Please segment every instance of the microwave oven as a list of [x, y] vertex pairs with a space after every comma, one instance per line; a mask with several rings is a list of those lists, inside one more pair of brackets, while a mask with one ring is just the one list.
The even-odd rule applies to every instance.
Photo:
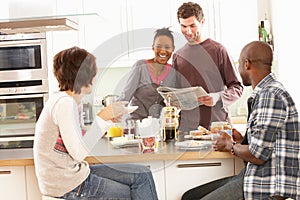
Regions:
[[46, 37], [46, 33], [34, 33], [30, 34], [24, 34], [4, 35], [0, 35], [0, 82], [13, 81], [21, 81], [36, 80], [47, 79], [47, 60]]

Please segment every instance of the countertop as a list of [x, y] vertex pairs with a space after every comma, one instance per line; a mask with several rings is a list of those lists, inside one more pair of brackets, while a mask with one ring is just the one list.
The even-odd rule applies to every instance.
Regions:
[[[159, 145], [158, 151], [153, 153], [140, 153], [138, 147], [114, 148], [106, 138], [102, 138], [93, 149], [91, 153], [86, 159], [90, 164], [105, 163], [113, 163], [136, 162], [158, 161], [165, 160], [187, 160], [210, 159], [235, 158], [228, 152], [217, 152], [210, 149], [202, 150], [182, 150], [175, 146], [173, 141], [169, 142], [160, 142]], [[34, 165], [33, 154], [33, 148], [25, 148], [23, 149], [0, 149], [0, 166], [23, 166]]]

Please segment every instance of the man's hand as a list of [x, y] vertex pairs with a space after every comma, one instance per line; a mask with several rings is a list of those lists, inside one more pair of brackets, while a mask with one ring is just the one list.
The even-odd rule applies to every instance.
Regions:
[[232, 134], [233, 140], [239, 143], [241, 143], [243, 139], [243, 135], [238, 131], [236, 129], [232, 129]]
[[212, 143], [213, 144], [212, 146], [215, 151], [220, 151], [224, 152], [227, 151], [231, 151], [231, 149], [233, 141], [232, 137], [225, 132], [220, 131], [218, 134], [220, 135], [217, 137], [213, 137], [215, 138]]
[[220, 94], [218, 93], [211, 93], [207, 96], [200, 97], [197, 99], [199, 100], [197, 101], [202, 103], [206, 106], [212, 107], [213, 106], [220, 100]]

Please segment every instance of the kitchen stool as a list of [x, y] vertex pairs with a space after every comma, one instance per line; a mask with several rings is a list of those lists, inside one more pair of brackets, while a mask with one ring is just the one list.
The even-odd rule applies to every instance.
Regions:
[[63, 200], [65, 199], [51, 197], [47, 196], [44, 196], [43, 194], [42, 199], [43, 200]]

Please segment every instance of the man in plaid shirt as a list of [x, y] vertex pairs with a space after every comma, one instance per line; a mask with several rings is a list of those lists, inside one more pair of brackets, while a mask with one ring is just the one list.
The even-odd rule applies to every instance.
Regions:
[[[266, 199], [270, 196], [278, 196], [289, 197], [295, 199], [300, 199], [300, 142], [298, 113], [293, 100], [281, 83], [276, 80], [275, 76], [271, 71], [273, 53], [269, 45], [262, 42], [257, 41], [247, 44], [242, 50], [239, 61], [239, 70], [245, 86], [252, 86], [253, 90], [250, 98], [252, 101], [251, 110], [248, 121], [246, 135], [249, 144], [238, 144], [240, 136], [236, 131], [232, 138], [226, 138], [226, 143], [234, 154], [247, 162], [244, 178], [244, 195], [245, 199]], [[219, 147], [218, 141], [216, 143], [215, 150], [226, 150]]]
[[[243, 198], [248, 199], [283, 199], [287, 198], [300, 199], [300, 138], [298, 113], [293, 100], [281, 83], [276, 80], [275, 76], [271, 71], [273, 56], [272, 50], [268, 44], [260, 41], [255, 41], [246, 45], [241, 52], [239, 62], [239, 71], [245, 86], [252, 86], [253, 91], [248, 101], [249, 112], [246, 132], [244, 137], [237, 130], [233, 129], [232, 137], [225, 132], [221, 132], [219, 137], [213, 141], [213, 148], [217, 151], [230, 151], [245, 161], [245, 167], [239, 175], [228, 177], [214, 181], [192, 189], [184, 194], [182, 199], [215, 199], [230, 200]], [[244, 187], [239, 187], [242, 183]]]

